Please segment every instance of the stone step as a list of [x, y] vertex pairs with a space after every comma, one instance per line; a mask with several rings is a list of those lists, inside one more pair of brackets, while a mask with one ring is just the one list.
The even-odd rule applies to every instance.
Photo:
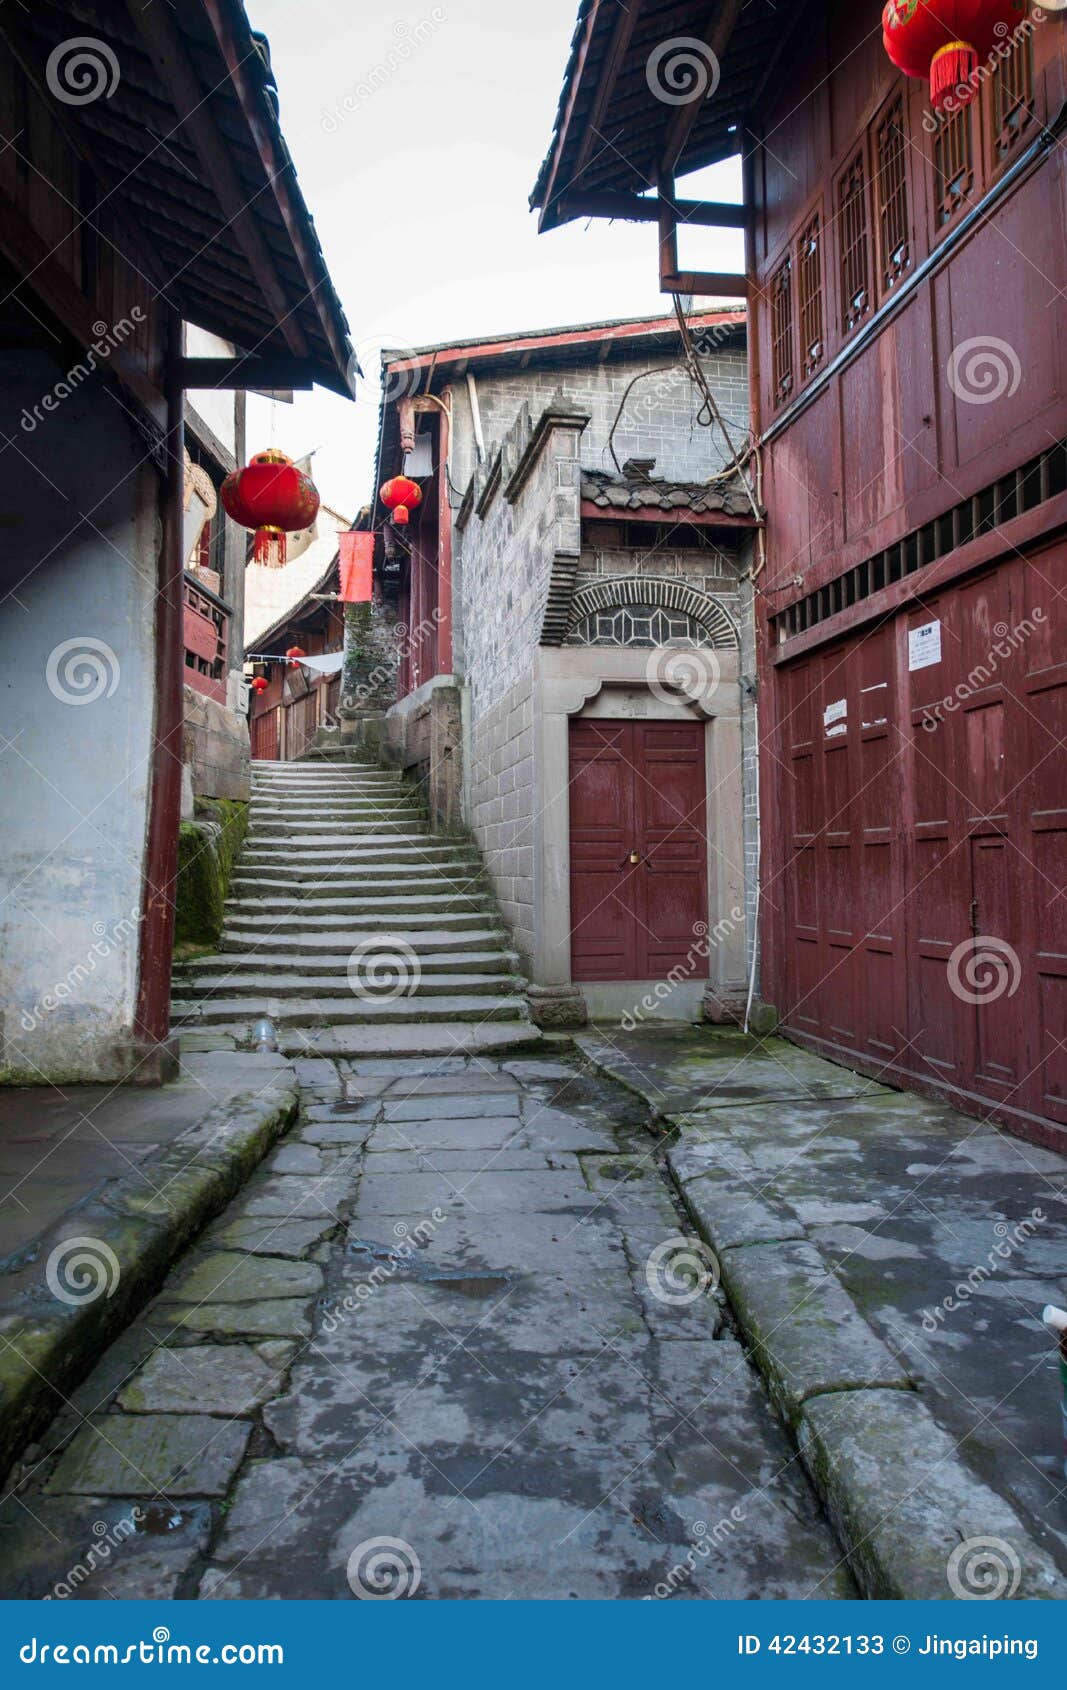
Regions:
[[490, 905], [486, 908], [467, 911], [405, 911], [399, 921], [387, 927], [377, 913], [354, 916], [349, 914], [319, 914], [313, 919], [299, 909], [288, 914], [266, 913], [235, 916], [229, 911], [222, 939], [222, 949], [230, 949], [235, 942], [243, 944], [250, 935], [276, 935], [287, 942], [290, 936], [309, 938], [316, 946], [320, 936], [351, 934], [353, 944], [368, 933], [394, 932], [409, 933], [415, 930], [438, 930], [445, 928], [454, 932], [483, 929], [496, 910]]
[[391, 874], [375, 875], [366, 870], [355, 873], [350, 870], [345, 874], [317, 875], [313, 872], [299, 879], [236, 875], [230, 886], [230, 897], [247, 901], [270, 897], [291, 899], [301, 903], [318, 895], [359, 897], [362, 893], [407, 898], [422, 894], [442, 895], [488, 896], [489, 889], [480, 871], [452, 873], [426, 871], [420, 875]]
[[342, 842], [347, 838], [374, 836], [385, 836], [395, 833], [411, 837], [417, 832], [418, 824], [414, 817], [390, 817], [378, 814], [348, 821], [332, 821], [323, 817], [300, 821], [265, 819], [261, 822], [256, 819], [253, 810], [253, 820], [246, 837], [250, 843], [259, 843], [265, 838], [283, 839], [297, 845], [309, 837]]
[[[401, 965], [398, 970], [384, 967], [381, 973], [365, 973], [360, 977], [368, 983], [363, 991], [350, 984], [347, 974], [316, 977], [301, 975], [290, 977], [275, 973], [221, 975], [217, 978], [199, 975], [175, 983], [173, 994], [175, 1007], [238, 997], [261, 1000], [291, 999], [341, 1001], [348, 992], [360, 1002], [392, 1001], [389, 989], [394, 980], [407, 988], [395, 1001], [411, 1005], [416, 1014], [425, 999], [471, 997], [490, 999], [513, 995], [522, 983], [514, 975], [472, 972], [437, 974], [416, 972], [412, 966]], [[375, 981], [385, 981], [384, 988], [376, 987]]]
[[[297, 776], [309, 770], [306, 762], [299, 760], [261, 759], [252, 758], [251, 765], [253, 771], [259, 773], [282, 773]], [[375, 774], [384, 774], [393, 773], [376, 760], [370, 759], [351, 758], [336, 766], [339, 770]]]
[[316, 805], [303, 802], [283, 805], [273, 803], [269, 805], [256, 800], [253, 805], [253, 816], [257, 825], [264, 825], [276, 821], [306, 823], [326, 821], [341, 825], [382, 816], [392, 819], [410, 819], [415, 825], [426, 822], [425, 812], [419, 806], [392, 799], [379, 802], [355, 800], [342, 804], [333, 800]]
[[[336, 979], [344, 972], [353, 947], [348, 943], [332, 951], [320, 951], [302, 955], [276, 947], [226, 953], [196, 959], [175, 969], [175, 981], [219, 977], [244, 978], [248, 973], [314, 979], [321, 977]], [[517, 974], [518, 955], [493, 941], [501, 935], [490, 935], [488, 946], [457, 951], [454, 936], [443, 936], [441, 945], [425, 945], [416, 934], [407, 938], [389, 932], [383, 936], [382, 953], [388, 954], [392, 945], [398, 941], [416, 955], [423, 973]], [[380, 954], [376, 948], [367, 952], [370, 958]]]
[[409, 785], [394, 782], [372, 783], [349, 781], [314, 784], [308, 783], [267, 783], [252, 781], [252, 802], [287, 802], [305, 803], [317, 801], [344, 803], [361, 801], [370, 802], [378, 801], [419, 802], [419, 793]]
[[294, 791], [307, 787], [341, 789], [350, 786], [389, 786], [411, 790], [411, 783], [388, 769], [359, 769], [351, 766], [346, 769], [289, 769], [283, 774], [272, 774], [264, 769], [252, 769], [252, 792], [268, 786], [283, 786]]
[[398, 838], [382, 838], [375, 836], [362, 836], [348, 842], [348, 846], [341, 855], [336, 841], [294, 846], [292, 841], [261, 841], [254, 846], [246, 846], [239, 857], [242, 864], [253, 861], [271, 863], [281, 859], [294, 865], [323, 862], [338, 864], [379, 860], [427, 862], [439, 857], [456, 860], [478, 857], [474, 850], [459, 843], [439, 842], [433, 836]]
[[[224, 934], [220, 942], [221, 953], [229, 960], [253, 961], [262, 957], [265, 967], [282, 950], [297, 966], [303, 959], [311, 962], [329, 957], [334, 967], [345, 963], [355, 945], [372, 933], [376, 936], [381, 930], [380, 923], [368, 923], [355, 930], [348, 922], [339, 928], [308, 932], [303, 924], [294, 924], [296, 931], [287, 933], [270, 925], [262, 929], [242, 929], [235, 935]], [[424, 961], [437, 952], [454, 953], [458, 941], [469, 947], [471, 960], [490, 953], [507, 959], [516, 968], [519, 958], [508, 949], [508, 935], [502, 927], [478, 925], [476, 917], [459, 917], [453, 927], [436, 926], [414, 927], [407, 923], [389, 929], [387, 937], [398, 939], [410, 945]], [[195, 968], [213, 959], [203, 957], [187, 966]]]
[[[418, 847], [447, 845], [452, 842], [431, 833], [428, 828], [409, 828], [399, 832], [389, 829], [382, 830], [373, 825], [351, 836], [361, 844], [369, 846], [382, 841], [394, 847]], [[336, 851], [342, 841], [337, 838], [312, 832], [298, 838], [277, 832], [257, 830], [253, 844], [251, 834], [246, 849], [260, 849], [274, 845], [291, 850], [297, 848], [301, 851], [319, 849]]]
[[276, 784], [254, 781], [252, 785], [253, 802], [310, 802], [319, 800], [342, 803], [361, 801], [396, 801], [419, 802], [419, 794], [410, 785], [391, 782], [378, 784], [351, 781], [323, 783]]
[[343, 997], [306, 999], [271, 996], [252, 1000], [239, 996], [184, 1002], [174, 1020], [176, 1029], [194, 1022], [206, 1025], [234, 1023], [247, 1028], [265, 1014], [278, 1026], [301, 1026], [326, 1028], [347, 1025], [440, 1021], [469, 1022], [526, 1020], [528, 1011], [524, 995], [482, 998], [472, 995], [409, 997], [382, 1004], [359, 998], [349, 990]]
[[408, 909], [421, 912], [428, 909], [478, 907], [491, 894], [485, 883], [470, 877], [460, 877], [455, 886], [426, 887], [420, 882], [369, 887], [361, 880], [355, 890], [313, 880], [303, 888], [288, 887], [281, 891], [264, 892], [258, 884], [250, 895], [231, 896], [226, 902], [227, 911], [235, 915], [273, 912], [290, 908], [304, 915], [327, 913], [379, 914], [388, 915]]
[[[547, 1048], [545, 1036], [524, 1016], [508, 1023], [417, 1022], [330, 1029], [279, 1029], [279, 1050], [286, 1056], [320, 1057], [330, 1059], [391, 1059], [395, 1058], [486, 1057], [542, 1053]], [[219, 1028], [220, 1035], [239, 1036], [247, 1030], [236, 1026]]]
[[319, 882], [334, 885], [338, 880], [359, 877], [372, 884], [386, 883], [391, 877], [401, 884], [421, 884], [426, 877], [469, 878], [483, 873], [483, 864], [472, 852], [466, 856], [441, 855], [429, 858], [414, 854], [406, 859], [337, 860], [327, 857], [318, 862], [306, 863], [302, 856], [292, 859], [277, 857], [248, 861], [242, 856], [238, 864], [239, 877], [254, 882], [280, 882], [294, 887]]

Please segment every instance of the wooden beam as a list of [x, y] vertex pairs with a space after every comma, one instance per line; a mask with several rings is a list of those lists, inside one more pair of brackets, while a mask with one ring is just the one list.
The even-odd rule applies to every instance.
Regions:
[[[583, 216], [640, 222], [655, 222], [659, 219], [662, 197], [646, 197], [608, 190], [598, 191], [573, 190], [561, 199], [559, 210], [562, 219]], [[671, 199], [668, 205], [677, 222], [698, 226], [743, 229], [747, 226], [749, 215], [747, 206], [734, 203]]]
[[186, 389], [231, 389], [269, 393], [294, 390], [310, 390], [314, 384], [313, 366], [308, 362], [282, 355], [239, 355], [232, 358], [183, 358], [181, 364], [182, 385]]
[[[675, 174], [693, 125], [706, 97], [705, 95], [674, 108], [659, 155], [660, 181], [664, 173]], [[720, 65], [737, 23], [741, 7], [741, 0], [723, 0], [713, 10], [701, 36], [710, 53]]]
[[748, 299], [750, 290], [748, 278], [739, 273], [692, 271], [660, 272], [661, 292], [668, 294]]
[[293, 304], [283, 284], [227, 150], [212, 119], [203, 88], [187, 56], [182, 40], [165, 7], [144, 7], [140, 0], [125, 0], [128, 11], [162, 86], [166, 88], [180, 125], [195, 150], [203, 170], [216, 195], [224, 215], [253, 272], [276, 319], [276, 326], [292, 352], [299, 357], [308, 355], [307, 343], [293, 312]]

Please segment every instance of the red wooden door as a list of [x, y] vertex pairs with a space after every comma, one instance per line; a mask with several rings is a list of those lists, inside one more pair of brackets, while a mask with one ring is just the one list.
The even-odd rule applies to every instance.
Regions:
[[251, 724], [251, 755], [255, 760], [277, 760], [279, 756], [279, 710], [276, 706], [252, 715]]
[[576, 981], [661, 980], [679, 966], [699, 974], [702, 960], [696, 947], [706, 931], [707, 887], [706, 785], [704, 763], [704, 727], [698, 723], [591, 721], [572, 722], [570, 744], [570, 800], [572, 976]]
[[[788, 1029], [873, 1071], [939, 1089], [968, 1106], [984, 1103], [1006, 1118], [1021, 1114], [1067, 1125], [1067, 692], [1062, 583], [1067, 549], [1059, 545], [932, 594], [884, 625], [791, 666], [776, 677], [780, 709], [775, 826], [784, 827], [782, 869], [772, 869], [766, 883], [784, 918], [779, 978], [767, 984], [780, 994]], [[921, 642], [934, 629], [933, 661], [921, 661]]]

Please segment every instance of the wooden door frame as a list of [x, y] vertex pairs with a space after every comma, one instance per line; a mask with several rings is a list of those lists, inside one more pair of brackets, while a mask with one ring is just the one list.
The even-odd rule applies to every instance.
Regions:
[[[575, 716], [614, 718], [627, 715], [619, 701], [643, 690], [657, 707], [644, 718], [705, 720], [709, 927], [720, 935], [710, 949], [708, 980], [713, 993], [735, 993], [745, 980], [747, 969], [746, 921], [735, 916], [745, 911], [743, 778], [742, 769], [740, 664], [737, 650], [717, 651], [721, 679], [710, 697], [695, 705], [680, 699], [676, 709], [654, 700], [647, 684], [648, 649], [615, 647], [564, 647], [540, 649], [534, 689], [535, 763], [538, 785], [534, 830], [534, 889], [536, 945], [532, 963], [534, 985], [549, 987], [571, 986], [569, 745], [570, 721]], [[726, 857], [715, 849], [715, 834], [732, 842]]]

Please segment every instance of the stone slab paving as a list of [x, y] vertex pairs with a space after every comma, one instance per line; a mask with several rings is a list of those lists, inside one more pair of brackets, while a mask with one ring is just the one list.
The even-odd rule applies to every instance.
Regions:
[[[1058, 1358], [1039, 1317], [1046, 1303], [1067, 1303], [1067, 1159], [938, 1103], [873, 1083], [775, 1039], [743, 1039], [734, 1031], [677, 1029], [617, 1036], [581, 1035], [578, 1044], [601, 1072], [619, 1076], [675, 1133], [668, 1163], [702, 1233], [720, 1257], [726, 1290], [783, 1415], [795, 1429], [844, 1535], [857, 1529], [868, 1572], [920, 1594], [944, 1593], [945, 1544], [984, 1534], [1008, 1543], [1008, 1580], [1022, 1595], [1067, 1595], [1067, 1500], [1059, 1409]], [[766, 1096], [769, 1066], [779, 1076]]]
[[643, 1108], [630, 1093], [558, 1061], [456, 1058], [299, 1062], [303, 1107], [298, 1124], [169, 1276], [157, 1299], [101, 1360], [42, 1442], [0, 1508], [0, 1590], [8, 1596], [354, 1599], [368, 1592], [431, 1598], [849, 1598], [857, 1593], [803, 1467], [738, 1339], [706, 1252], [690, 1228]]

